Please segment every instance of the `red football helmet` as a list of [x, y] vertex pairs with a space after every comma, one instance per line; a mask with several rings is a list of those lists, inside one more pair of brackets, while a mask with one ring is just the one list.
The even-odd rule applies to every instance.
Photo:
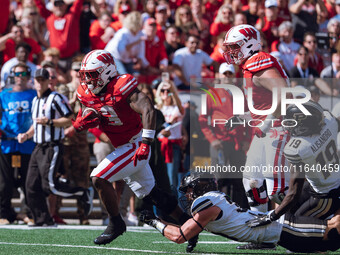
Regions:
[[261, 43], [260, 34], [258, 30], [252, 26], [242, 24], [244, 25], [233, 26], [227, 33], [223, 44], [227, 49], [223, 54], [225, 59], [228, 64], [235, 64], [239, 65], [246, 59], [261, 49]]
[[81, 68], [79, 72], [80, 76], [81, 85], [85, 85], [87, 88], [89, 90], [95, 94], [98, 94], [112, 78], [118, 75], [117, 69], [115, 64], [114, 59], [110, 52], [103, 50], [93, 50], [86, 55], [83, 59], [81, 64]]

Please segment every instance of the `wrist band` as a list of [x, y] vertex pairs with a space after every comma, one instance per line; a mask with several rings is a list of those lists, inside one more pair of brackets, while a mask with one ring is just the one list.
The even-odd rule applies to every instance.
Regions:
[[158, 220], [155, 220], [154, 228], [155, 227], [164, 237], [164, 230], [167, 225], [164, 224]]
[[143, 138], [147, 138], [154, 139], [155, 135], [155, 130], [145, 129], [144, 128], [142, 132], [142, 136]]

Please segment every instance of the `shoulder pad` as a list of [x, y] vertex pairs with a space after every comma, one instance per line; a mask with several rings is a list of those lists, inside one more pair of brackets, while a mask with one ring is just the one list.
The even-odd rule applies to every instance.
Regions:
[[117, 76], [117, 78], [115, 86], [115, 90], [117, 94], [127, 95], [131, 93], [138, 85], [138, 82], [136, 78], [129, 74], [123, 74], [125, 75], [121, 75]]
[[276, 61], [276, 59], [269, 54], [264, 52], [260, 52], [247, 59], [243, 66], [243, 70], [247, 70], [253, 73], [263, 70], [267, 69], [274, 66]]
[[201, 211], [209, 208], [215, 205], [221, 201], [225, 199], [225, 194], [221, 192], [214, 191], [206, 193], [202, 196], [201, 196], [194, 200], [193, 204], [192, 202], [191, 211], [192, 215], [194, 215]]

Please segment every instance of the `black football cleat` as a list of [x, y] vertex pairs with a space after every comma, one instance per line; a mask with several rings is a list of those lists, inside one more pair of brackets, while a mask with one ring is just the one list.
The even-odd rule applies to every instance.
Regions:
[[258, 243], [260, 244], [248, 243], [250, 244], [241, 245], [236, 247], [237, 249], [250, 250], [276, 250], [276, 244], [272, 243]]
[[189, 238], [188, 244], [186, 248], [186, 252], [189, 253], [193, 252], [193, 251], [197, 244], [199, 236], [197, 235], [195, 236], [190, 239]]
[[91, 187], [84, 191], [84, 193], [80, 199], [80, 202], [82, 206], [84, 211], [84, 215], [87, 216], [91, 213], [93, 206], [94, 189]]
[[110, 220], [110, 222], [105, 231], [99, 236], [94, 240], [94, 243], [100, 245], [104, 244], [104, 245], [109, 243], [116, 239], [119, 236], [126, 232], [126, 225], [120, 216], [120, 219], [115, 221], [113, 224]]

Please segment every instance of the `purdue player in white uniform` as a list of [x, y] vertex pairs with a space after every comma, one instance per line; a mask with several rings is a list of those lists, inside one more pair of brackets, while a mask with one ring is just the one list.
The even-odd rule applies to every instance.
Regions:
[[[298, 125], [287, 129], [292, 137], [288, 144], [285, 146], [284, 153], [291, 166], [291, 176], [288, 193], [279, 207], [261, 219], [254, 219], [251, 224], [253, 227], [262, 226], [271, 222], [277, 219], [291, 208], [295, 215], [310, 216], [321, 219], [326, 219], [340, 209], [340, 177], [339, 160], [337, 152], [337, 135], [340, 130], [339, 120], [333, 116], [330, 112], [326, 111], [317, 103], [311, 101], [303, 104], [312, 115], [308, 116], [304, 115], [295, 105], [291, 105], [287, 109], [286, 119], [294, 119]], [[311, 188], [307, 189], [306, 187], [305, 178]]]
[[142, 211], [140, 220], [154, 227], [162, 233], [168, 239], [177, 243], [182, 243], [201, 232], [203, 229], [215, 234], [223, 236], [237, 241], [257, 243], [276, 243], [292, 251], [301, 252], [310, 252], [332, 250], [337, 250], [340, 246], [340, 214], [329, 221], [322, 220], [310, 217], [296, 216], [289, 214], [281, 216], [280, 220], [259, 228], [252, 228], [248, 223], [255, 219], [261, 218], [263, 214], [253, 211], [242, 209], [234, 203], [223, 193], [217, 191], [215, 179], [201, 178], [192, 176], [188, 176], [183, 179], [180, 190], [185, 193], [189, 200], [194, 199], [191, 206], [191, 213], [193, 217], [181, 226], [168, 225], [158, 219], [150, 212]]

